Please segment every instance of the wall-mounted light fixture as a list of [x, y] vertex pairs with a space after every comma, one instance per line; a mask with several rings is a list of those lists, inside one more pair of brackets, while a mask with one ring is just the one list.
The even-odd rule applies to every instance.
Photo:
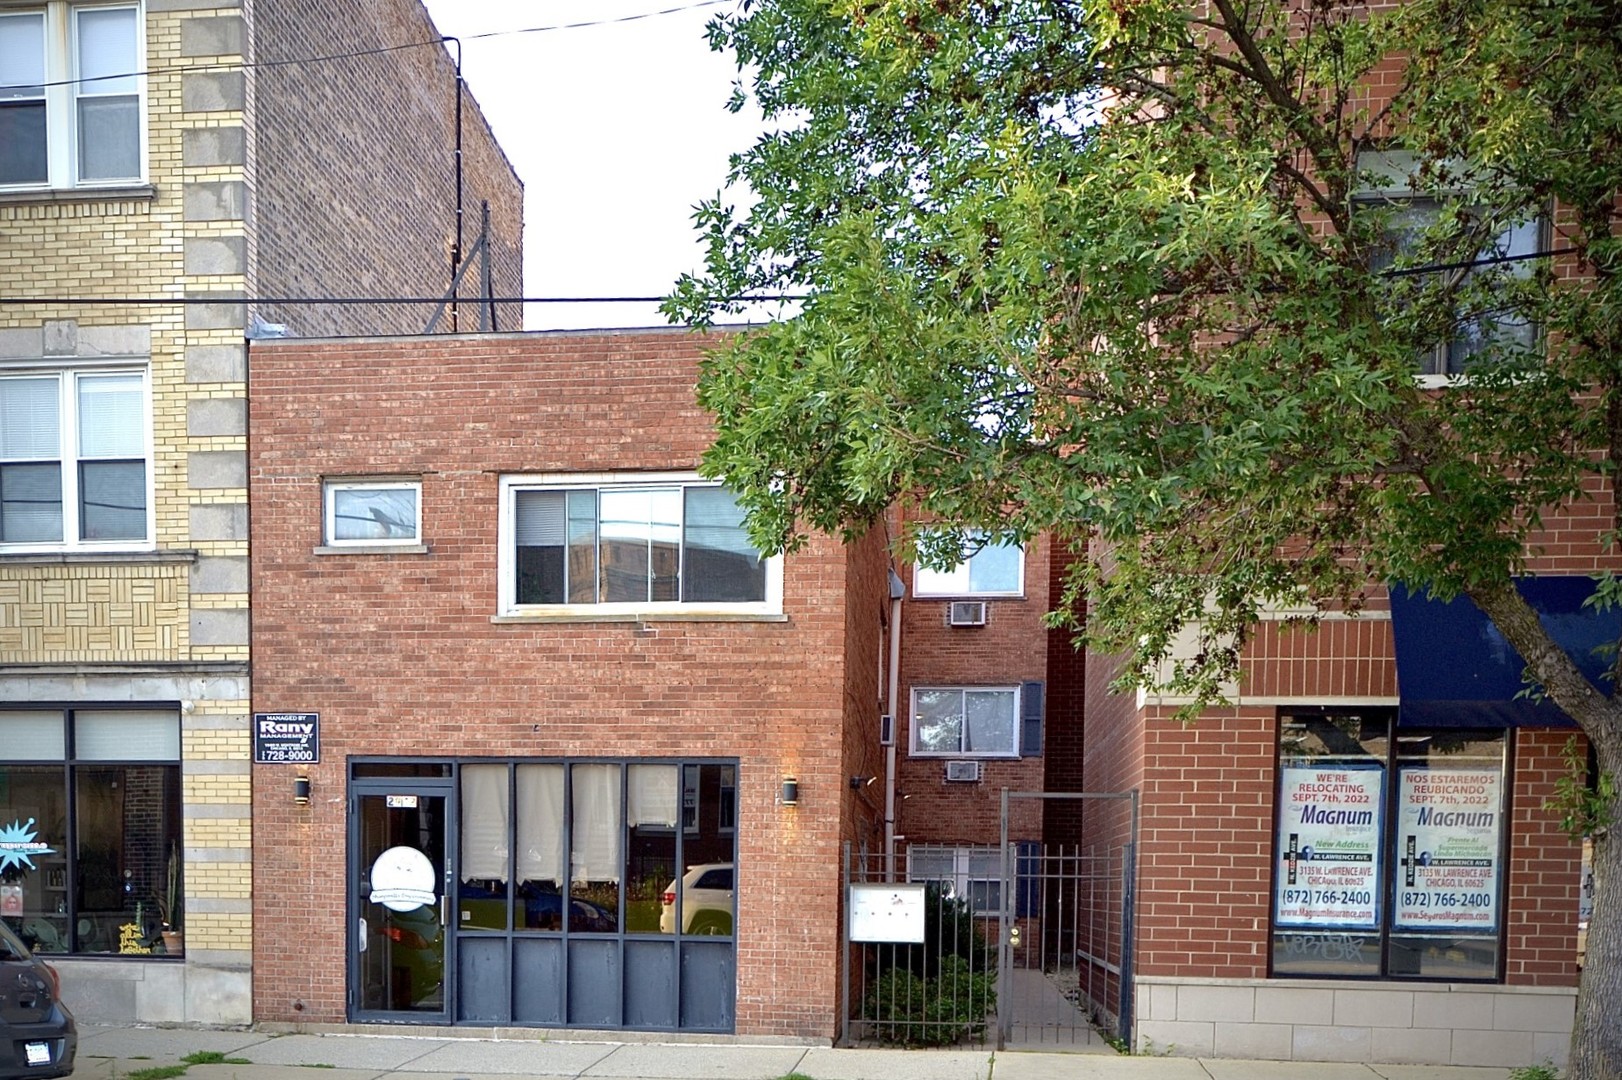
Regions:
[[793, 776], [788, 776], [783, 779], [781, 789], [781, 803], [785, 806], [797, 806], [799, 798], [799, 787], [797, 779]]
[[859, 775], [850, 777], [850, 787], [854, 790], [858, 791], [872, 784], [877, 780], [877, 776], [863, 776]]
[[294, 795], [293, 800], [295, 805], [304, 806], [309, 805], [311, 794], [311, 779], [306, 775], [299, 775], [294, 778], [293, 791]]

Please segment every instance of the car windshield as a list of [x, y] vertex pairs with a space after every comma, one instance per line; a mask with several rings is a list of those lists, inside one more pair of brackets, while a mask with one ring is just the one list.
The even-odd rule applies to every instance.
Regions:
[[26, 960], [31, 955], [23, 944], [4, 923], [0, 923], [0, 961], [7, 961]]

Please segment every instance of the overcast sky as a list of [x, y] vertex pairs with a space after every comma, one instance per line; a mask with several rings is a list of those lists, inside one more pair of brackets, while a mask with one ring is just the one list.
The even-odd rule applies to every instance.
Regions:
[[[525, 293], [530, 296], [664, 296], [680, 272], [699, 269], [702, 253], [691, 219], [692, 205], [716, 192], [725, 178], [728, 155], [751, 145], [760, 127], [759, 113], [733, 114], [726, 109], [736, 69], [728, 56], [709, 51], [704, 32], [705, 22], [735, 5], [726, 2], [634, 21], [465, 40], [464, 75], [525, 186]], [[424, 0], [441, 33], [467, 39], [482, 33], [606, 20], [682, 6], [692, 0]], [[529, 305], [527, 329], [620, 327], [665, 325], [653, 304], [548, 305]]]

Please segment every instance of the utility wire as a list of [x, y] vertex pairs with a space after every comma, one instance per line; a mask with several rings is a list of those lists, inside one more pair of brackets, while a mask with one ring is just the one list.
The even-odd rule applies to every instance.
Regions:
[[[34, 304], [41, 305], [177, 305], [234, 303], [266, 305], [409, 305], [454, 303], [485, 304], [566, 304], [629, 303], [663, 303], [667, 296], [551, 297], [503, 297], [487, 298], [473, 295], [422, 297], [239, 297], [221, 294], [215, 296], [106, 298], [96, 297], [0, 297], [0, 305]], [[1480, 259], [1379, 271], [1375, 276], [1383, 278], [1403, 277], [1554, 257], [1578, 253], [1577, 247], [1563, 247], [1519, 254], [1487, 256]], [[810, 294], [785, 292], [719, 298], [718, 302], [729, 303], [800, 301], [813, 298]]]
[[[272, 306], [281, 305], [412, 305], [457, 303], [466, 305], [513, 304], [661, 303], [669, 298], [664, 296], [586, 297], [485, 297], [474, 295], [419, 297], [244, 297], [220, 294], [214, 295], [175, 297], [71, 297], [53, 298], [0, 296], [0, 305], [82, 305], [135, 306], [243, 304]], [[723, 298], [721, 302], [738, 303], [795, 301], [809, 299], [808, 294], [776, 293]]]
[[693, 3], [614, 18], [484, 32], [470, 35], [445, 35], [434, 39], [314, 56], [261, 61], [169, 66], [96, 76], [28, 83], [0, 83], [0, 90], [42, 89], [172, 73], [208, 73], [312, 64], [373, 56], [459, 41], [483, 40], [511, 36], [623, 24], [731, 3], [736, 0], [699, 0]]

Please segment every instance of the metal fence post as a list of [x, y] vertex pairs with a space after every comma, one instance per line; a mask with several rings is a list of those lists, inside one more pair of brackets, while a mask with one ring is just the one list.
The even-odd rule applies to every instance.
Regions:
[[851, 853], [851, 842], [847, 840], [843, 845], [843, 870], [840, 893], [841, 958], [840, 962], [841, 978], [841, 1045], [848, 1045], [850, 1041], [851, 1014], [850, 1009], [850, 985], [851, 973], [850, 952], [851, 948], [848, 900], [852, 878]]

